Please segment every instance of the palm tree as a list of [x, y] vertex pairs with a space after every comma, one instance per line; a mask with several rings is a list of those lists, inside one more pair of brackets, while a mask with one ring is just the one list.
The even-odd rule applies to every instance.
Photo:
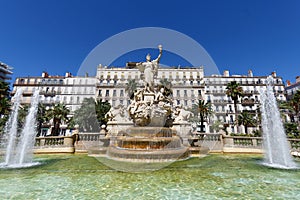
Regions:
[[20, 108], [18, 112], [18, 118], [17, 116], [18, 126], [18, 130], [21, 130], [23, 127], [25, 123], [26, 117], [28, 113], [29, 107], [29, 105], [23, 105], [25, 106], [20, 106]]
[[291, 100], [290, 99], [290, 104], [295, 112], [296, 117], [297, 116], [299, 122], [300, 103], [300, 90], [298, 90], [293, 96]]
[[200, 132], [204, 132], [204, 121], [207, 117], [208, 116], [212, 113], [211, 104], [212, 103], [206, 102], [203, 100], [199, 100], [198, 103], [194, 104], [193, 105], [193, 109], [195, 116], [200, 116], [200, 121], [201, 125]]
[[223, 124], [220, 120], [216, 120], [216, 122], [215, 120], [211, 126], [212, 130], [215, 130], [213, 131], [219, 132], [222, 128]]
[[1, 120], [0, 125], [2, 128], [5, 124], [9, 114], [11, 105], [10, 102], [9, 97], [10, 91], [9, 84], [5, 82], [2, 80], [0, 80], [0, 118]]
[[6, 97], [7, 99], [9, 96], [10, 88], [8, 83], [2, 80], [0, 80], [0, 97], [1, 99]]
[[246, 111], [242, 112], [238, 117], [238, 125], [244, 125], [245, 129], [245, 133], [248, 134], [248, 127], [251, 127], [256, 126], [256, 121], [253, 117], [253, 115]]
[[80, 131], [89, 132], [97, 132], [100, 130], [100, 126], [107, 123], [107, 118], [105, 117], [106, 113], [110, 110], [111, 106], [107, 101], [103, 102], [100, 100], [95, 101], [94, 98], [85, 98], [82, 103], [80, 109], [76, 110], [73, 118], [74, 118], [75, 123], [79, 125], [79, 127]]
[[135, 92], [137, 88], [137, 84], [135, 80], [136, 79], [132, 79], [128, 80], [128, 84], [127, 82], [126, 85], [125, 91], [127, 92], [129, 98], [132, 99], [134, 98], [134, 92]]
[[56, 136], [59, 135], [60, 128], [60, 124], [64, 121], [66, 122], [68, 120], [68, 116], [70, 112], [70, 110], [63, 104], [59, 103], [55, 105], [54, 106], [54, 107], [50, 109], [46, 112], [46, 117], [49, 119], [53, 119], [54, 128], [52, 129], [51, 134], [52, 136]]
[[239, 83], [238, 83], [235, 81], [231, 81], [231, 82], [227, 84], [226, 90], [226, 95], [232, 99], [234, 103], [235, 117], [235, 121], [237, 125], [238, 112], [237, 109], [237, 104], [239, 97], [242, 97], [243, 95], [243, 90]]
[[108, 111], [109, 113], [109, 111], [111, 107], [110, 103], [107, 101], [97, 100], [95, 103], [95, 108], [97, 116], [98, 122], [99, 120], [100, 125], [106, 125], [108, 120], [105, 116]]
[[0, 117], [2, 117], [4, 115], [8, 115], [10, 110], [10, 106], [11, 106], [10, 102], [8, 98], [1, 98], [0, 101]]
[[168, 79], [164, 78], [165, 79], [160, 79], [160, 82], [158, 86], [158, 90], [161, 90], [159, 89], [164, 88], [164, 92], [166, 96], [169, 96], [173, 94], [173, 92], [171, 88], [172, 88], [172, 84], [169, 80], [168, 82]]
[[5, 125], [9, 117], [10, 110], [11, 106], [10, 101], [9, 102], [8, 98], [0, 98], [0, 135], [3, 132]]
[[44, 104], [40, 103], [38, 105], [38, 109], [36, 118], [37, 122], [37, 130], [38, 136], [41, 132], [41, 131], [43, 123], [47, 122], [48, 120], [45, 114], [46, 114], [47, 110], [46, 112], [46, 108]]
[[98, 127], [100, 127], [98, 122], [95, 107], [95, 102], [94, 98], [90, 97], [92, 98], [87, 98], [83, 99], [82, 104], [81, 102], [81, 107], [75, 111], [73, 118], [75, 122], [75, 123], [79, 125], [79, 130], [85, 132], [97, 132], [101, 129]]

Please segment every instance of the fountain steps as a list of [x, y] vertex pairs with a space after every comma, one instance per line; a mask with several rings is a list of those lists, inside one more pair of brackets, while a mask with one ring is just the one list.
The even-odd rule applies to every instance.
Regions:
[[128, 160], [133, 161], [131, 160], [143, 162], [146, 161], [153, 161], [153, 162], [157, 161], [161, 162], [162, 161], [168, 161], [182, 159], [189, 157], [189, 154], [188, 147], [182, 147], [171, 149], [126, 149], [114, 147], [109, 147], [107, 153], [107, 157], [108, 155], [111, 159], [118, 160]]

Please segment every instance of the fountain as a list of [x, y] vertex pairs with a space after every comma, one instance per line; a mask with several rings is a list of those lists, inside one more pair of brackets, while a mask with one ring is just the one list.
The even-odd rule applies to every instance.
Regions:
[[39, 91], [37, 90], [34, 92], [30, 108], [28, 114], [26, 118], [24, 127], [20, 135], [18, 137], [17, 128], [17, 120], [18, 112], [20, 105], [20, 99], [22, 94], [22, 90], [18, 89], [15, 95], [15, 99], [12, 112], [9, 119], [5, 130], [6, 140], [7, 142], [6, 147], [5, 162], [1, 163], [1, 167], [12, 168], [26, 167], [38, 164], [32, 162], [33, 152], [33, 148], [35, 140], [36, 130], [35, 132], [36, 122], [36, 117], [39, 99]]
[[262, 123], [264, 143], [265, 153], [265, 162], [264, 164], [272, 167], [279, 168], [284, 168], [288, 169], [297, 168], [290, 153], [290, 149], [287, 141], [286, 136], [281, 119], [279, 109], [278, 110], [276, 99], [274, 95], [273, 88], [273, 84], [274, 80], [270, 75], [267, 80], [266, 90], [260, 90], [261, 99], [261, 103]]
[[[134, 94], [134, 99], [129, 106], [127, 111], [134, 125], [122, 130], [118, 130], [115, 136], [110, 136], [110, 144], [107, 150], [107, 158], [119, 161], [134, 162], [143, 162], [152, 163], [171, 162], [179, 159], [183, 159], [189, 157], [189, 152], [187, 147], [183, 146], [181, 137], [177, 135], [177, 131], [172, 128], [172, 123], [179, 113], [176, 114], [176, 110], [170, 97], [166, 93], [165, 88], [154, 84], [154, 79], [157, 72], [159, 60], [162, 54], [162, 47], [160, 44], [158, 58], [152, 61], [151, 61], [149, 53], [146, 58], [147, 62], [137, 63], [136, 66], [141, 72], [141, 76], [144, 83], [144, 88], [137, 90]], [[112, 115], [112, 120], [117, 119], [122, 119]], [[110, 113], [116, 113], [113, 107]]]

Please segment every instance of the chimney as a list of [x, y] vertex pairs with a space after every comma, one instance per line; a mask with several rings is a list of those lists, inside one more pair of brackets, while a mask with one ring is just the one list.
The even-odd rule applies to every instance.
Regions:
[[300, 82], [300, 76], [297, 76], [296, 79], [296, 83]]
[[43, 79], [44, 78], [48, 78], [49, 76], [49, 74], [48, 73], [44, 71], [42, 74]]
[[277, 76], [275, 71], [271, 73], [272, 77], [276, 77]]
[[290, 80], [287, 80], [286, 82], [287, 84], [285, 85], [290, 86], [291, 84]]
[[65, 77], [72, 77], [72, 74], [70, 72], [66, 72], [65, 75]]
[[225, 77], [229, 77], [229, 70], [224, 70], [223, 75]]
[[252, 70], [248, 70], [248, 77], [253, 77], [253, 73]]

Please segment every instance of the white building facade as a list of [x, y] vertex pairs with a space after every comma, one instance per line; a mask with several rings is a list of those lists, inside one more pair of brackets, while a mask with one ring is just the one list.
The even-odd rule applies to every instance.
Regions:
[[[240, 133], [245, 131], [241, 128], [234, 125], [235, 119], [235, 113], [239, 113], [246, 111], [253, 113], [254, 117], [258, 118], [258, 111], [260, 103], [260, 89], [266, 88], [266, 80], [268, 76], [254, 76], [251, 70], [245, 75], [229, 75], [229, 71], [225, 71], [223, 75], [218, 75], [204, 76], [204, 72], [202, 67], [187, 67], [183, 68], [177, 67], [171, 67], [167, 68], [159, 68], [155, 81], [158, 85], [161, 80], [165, 79], [172, 84], [172, 97], [174, 105], [180, 105], [186, 109], [192, 108], [192, 105], [197, 103], [200, 98], [212, 104], [213, 115], [208, 118], [205, 123], [205, 132], [213, 132], [212, 127], [213, 123], [217, 120], [226, 125], [228, 133]], [[20, 77], [15, 80], [14, 87], [12, 91], [12, 96], [18, 88], [22, 88], [23, 94], [21, 101], [22, 104], [29, 104], [34, 91], [39, 89], [41, 97], [41, 103], [45, 104], [49, 106], [56, 103], [63, 103], [70, 109], [72, 114], [79, 108], [84, 98], [94, 98], [98, 100], [107, 101], [114, 107], [122, 105], [127, 107], [130, 103], [130, 99], [125, 91], [126, 85], [130, 80], [134, 79], [139, 87], [144, 87], [142, 79], [143, 74], [137, 69], [124, 68], [120, 67], [102, 67], [100, 64], [97, 68], [96, 77], [80, 77], [72, 76], [69, 72], [64, 76], [51, 76], [45, 72], [39, 77]], [[244, 92], [244, 96], [240, 98], [237, 107], [237, 111], [235, 111], [233, 101], [226, 94], [226, 86], [230, 81], [235, 81], [240, 84]], [[282, 101], [286, 101], [283, 82], [281, 77], [277, 77], [275, 73], [271, 73], [275, 80], [274, 91], [277, 98]], [[256, 130], [259, 127], [251, 127], [249, 132]]]
[[30, 104], [32, 96], [35, 90], [40, 90], [40, 102], [46, 105], [50, 106], [57, 103], [62, 103], [66, 105], [70, 110], [72, 114], [75, 110], [79, 108], [84, 98], [95, 98], [96, 82], [96, 77], [80, 77], [72, 76], [69, 72], [64, 76], [50, 76], [47, 72], [43, 72], [42, 76], [34, 77], [17, 77], [13, 85], [12, 95], [14, 95], [18, 88], [22, 88], [21, 104]]
[[297, 76], [296, 78], [296, 82], [294, 83], [289, 82], [291, 81], [287, 81], [287, 84], [285, 89], [286, 93], [288, 99], [291, 99], [296, 92], [300, 90], [300, 76]]
[[[186, 108], [190, 108], [192, 104], [196, 103], [198, 98], [203, 98], [204, 90], [204, 73], [202, 67], [188, 68], [171, 67], [169, 68], [159, 68], [155, 81], [155, 85], [159, 84], [161, 80], [165, 79], [172, 84], [173, 96], [172, 95], [174, 105], [181, 105]], [[125, 90], [128, 81], [134, 79], [139, 87], [143, 87], [142, 74], [138, 69], [118, 68], [110, 67], [112, 68], [102, 67], [100, 64], [97, 70], [97, 77], [98, 81], [97, 85], [96, 98], [104, 100], [110, 102], [112, 106], [116, 106], [121, 105], [127, 106], [130, 104], [130, 100]]]
[[11, 79], [10, 75], [11, 76], [13, 72], [12, 71], [13, 68], [2, 62], [0, 62], [0, 80], [6, 81]]
[[[217, 120], [228, 126], [227, 131], [229, 133], [244, 133], [244, 129], [234, 126], [236, 112], [239, 114], [244, 111], [248, 111], [248, 112], [253, 114], [256, 119], [258, 118], [258, 115], [260, 103], [260, 95], [259, 91], [262, 89], [266, 89], [266, 81], [269, 76], [253, 76], [252, 70], [249, 70], [247, 75], [234, 75], [230, 76], [229, 71], [225, 70], [223, 75], [214, 75], [205, 77], [205, 97], [207, 101], [211, 102], [214, 114], [207, 123], [210, 125]], [[242, 88], [244, 93], [243, 97], [239, 98], [237, 106], [237, 111], [234, 110], [234, 105], [232, 99], [226, 95], [226, 88], [228, 83], [233, 82], [231, 81], [236, 81]], [[287, 101], [284, 93], [284, 85], [281, 77], [277, 77], [276, 73], [274, 72], [271, 74], [275, 80], [274, 85], [274, 91], [277, 99], [283, 101]], [[250, 127], [250, 132], [257, 129], [257, 127]], [[212, 133], [212, 130], [208, 131]]]

